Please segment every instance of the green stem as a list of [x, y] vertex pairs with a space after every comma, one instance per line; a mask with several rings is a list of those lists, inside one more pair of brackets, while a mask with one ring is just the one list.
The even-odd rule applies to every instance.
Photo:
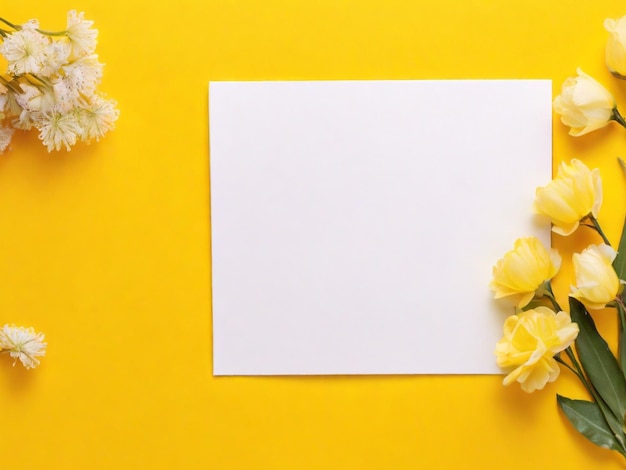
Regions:
[[546, 293], [545, 293], [548, 298], [551, 302], [556, 312], [562, 311], [562, 309], [556, 299], [552, 289], [551, 282], [547, 281], [545, 284]]
[[593, 226], [592, 228], [596, 230], [603, 240], [606, 245], [611, 246], [610, 242], [604, 233], [599, 223], [595, 217], [591, 214], [590, 214], [586, 217], [592, 222]]
[[44, 30], [40, 29], [36, 29], [36, 31], [42, 34], [49, 36], [63, 36], [67, 35], [68, 31], [67, 30], [54, 32]]
[[576, 370], [576, 369], [561, 358], [559, 353], [558, 355], [554, 356], [554, 359], [568, 369], [581, 380], [582, 383], [586, 386], [585, 381], [586, 383], [586, 381], [583, 375]]
[[0, 75], [0, 83], [7, 87], [8, 88], [12, 91], [17, 94], [21, 94], [22, 92], [23, 91], [12, 82], [8, 80], [4, 77]]
[[626, 128], [626, 120], [622, 117], [617, 108], [616, 106], [613, 110], [613, 113], [611, 119], [615, 121], [621, 125], [625, 128]]
[[[34, 74], [24, 74], [23, 77], [32, 85], [37, 87], [41, 87], [42, 85], [51, 89], [52, 85], [49, 81], [44, 78]], [[38, 82], [40, 83], [34, 83], [33, 79]]]
[[619, 362], [622, 372], [626, 376], [626, 308], [623, 301], [622, 297], [618, 296], [615, 303], [617, 307], [618, 315], [619, 319], [618, 342], [618, 354]]
[[576, 374], [591, 396], [596, 397], [595, 391], [590, 384], [584, 374], [580, 365], [577, 360], [570, 345], [565, 351], [572, 364], [576, 370], [571, 369]]
[[0, 22], [1, 22], [14, 29], [14, 30], [18, 30], [21, 29], [20, 26], [12, 24], [12, 23], [1, 17], [0, 18]]
[[[64, 36], [69, 32], [67, 31], [68, 30], [52, 32], [54, 31], [48, 31], [37, 28], [36, 31], [42, 34], [49, 36]], [[5, 24], [13, 29], [17, 31], [22, 29], [21, 25], [16, 25], [1, 17], [0, 18], [0, 22]]]

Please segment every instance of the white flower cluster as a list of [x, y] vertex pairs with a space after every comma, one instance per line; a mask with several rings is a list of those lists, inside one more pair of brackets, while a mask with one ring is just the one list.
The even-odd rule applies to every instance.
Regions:
[[25, 130], [38, 129], [40, 138], [49, 151], [64, 148], [68, 150], [79, 141], [88, 142], [100, 139], [104, 134], [113, 129], [119, 114], [115, 101], [105, 98], [97, 89], [102, 77], [102, 66], [95, 53], [98, 31], [92, 27], [93, 21], [85, 20], [82, 14], [73, 10], [68, 13], [66, 30], [58, 32], [40, 30], [38, 20], [31, 20], [21, 25], [15, 25], [0, 17], [0, 53], [8, 63], [7, 75], [0, 75], [0, 155], [6, 150], [10, 143], [15, 129]]

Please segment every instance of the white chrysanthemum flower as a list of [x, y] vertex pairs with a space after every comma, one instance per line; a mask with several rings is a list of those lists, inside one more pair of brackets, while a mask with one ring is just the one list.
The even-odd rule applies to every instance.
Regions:
[[42, 34], [37, 31], [38, 25], [36, 21], [32, 20], [27, 23], [19, 30], [5, 37], [0, 47], [0, 53], [5, 57], [8, 62], [8, 70], [11, 75], [20, 75], [26, 73], [31, 73], [35, 74], [39, 73], [45, 61], [45, 52], [50, 40], [48, 37]]
[[18, 117], [22, 111], [21, 107], [17, 101], [18, 94], [10, 92], [5, 95], [6, 99], [5, 106], [4, 104], [3, 111], [6, 117]]
[[71, 83], [66, 78], [62, 78], [53, 83], [52, 87], [55, 99], [55, 109], [64, 112], [68, 112], [78, 104], [80, 96], [79, 92], [71, 86]]
[[93, 139], [97, 141], [109, 131], [113, 130], [115, 126], [115, 122], [119, 116], [119, 111], [116, 107], [117, 103], [113, 100], [107, 100], [95, 94], [87, 106], [81, 108], [79, 115], [79, 121], [83, 131], [81, 138], [83, 141], [87, 142]]
[[33, 328], [16, 327], [15, 325], [5, 325], [0, 332], [0, 347], [4, 352], [8, 352], [15, 360], [13, 364], [14, 366], [18, 358], [27, 369], [36, 367], [40, 362], [38, 357], [45, 355], [47, 343], [44, 342], [44, 335], [41, 333], [36, 333]]
[[98, 31], [92, 28], [93, 21], [83, 19], [84, 12], [77, 13], [74, 9], [68, 12], [66, 34], [70, 42], [72, 57], [77, 58], [91, 54], [95, 51], [97, 40]]
[[61, 67], [59, 75], [53, 80], [52, 84], [57, 100], [57, 104], [60, 109], [66, 111], [73, 107], [80, 107], [84, 99], [90, 99], [95, 93], [102, 76], [102, 64], [98, 62], [97, 55], [91, 54]]
[[61, 41], [50, 42], [44, 51], [44, 59], [39, 75], [43, 77], [49, 77], [58, 72], [61, 67], [67, 63], [71, 48], [68, 43]]
[[18, 118], [12, 122], [16, 128], [23, 130], [29, 130], [39, 121], [42, 114], [49, 112], [58, 108], [55, 93], [51, 90], [46, 88], [42, 89], [33, 85], [25, 84], [20, 84], [21, 88], [24, 92], [16, 96], [17, 103], [20, 107], [20, 112]]
[[83, 131], [79, 123], [77, 113], [72, 112], [64, 113], [55, 110], [44, 113], [42, 113], [35, 125], [40, 131], [39, 137], [47, 148], [50, 153], [53, 150], [59, 150], [64, 146], [68, 151], [77, 141], [78, 137], [82, 135]]
[[67, 82], [68, 88], [84, 96], [89, 97], [95, 93], [97, 85], [100, 83], [102, 76], [102, 70], [103, 66], [98, 60], [98, 55], [94, 54], [90, 54], [62, 67], [62, 70], [64, 75], [63, 80]]
[[10, 127], [7, 127], [0, 125], [0, 155], [4, 153], [11, 141], [12, 137], [14, 133], [14, 129]]

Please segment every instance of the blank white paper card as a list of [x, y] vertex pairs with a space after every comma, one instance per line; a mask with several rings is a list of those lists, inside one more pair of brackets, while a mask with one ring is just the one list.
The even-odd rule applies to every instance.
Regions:
[[548, 221], [538, 222], [532, 211], [535, 188], [551, 180], [551, 82], [546, 80], [425, 80], [399, 81], [211, 82], [209, 88], [213, 338], [215, 375], [370, 374], [499, 374], [493, 351], [507, 314], [513, 313], [494, 300], [488, 286], [493, 265], [521, 236], [536, 235], [549, 247]]

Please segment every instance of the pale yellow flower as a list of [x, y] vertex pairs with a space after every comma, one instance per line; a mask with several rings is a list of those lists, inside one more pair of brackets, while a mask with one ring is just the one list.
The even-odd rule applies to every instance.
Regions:
[[74, 10], [68, 11], [66, 32], [71, 48], [71, 54], [73, 58], [79, 58], [93, 53], [96, 47], [98, 31], [92, 27], [94, 22], [90, 20], [85, 20], [83, 12], [78, 13]]
[[520, 383], [523, 390], [529, 393], [542, 388], [548, 383], [556, 380], [560, 372], [560, 368], [553, 356], [570, 346], [577, 336], [579, 331], [578, 325], [572, 322], [569, 314], [562, 311], [557, 313], [546, 307], [538, 307], [533, 309], [508, 317], [504, 325], [504, 334], [502, 339], [497, 343], [495, 352], [498, 366], [505, 368], [514, 368], [504, 379], [503, 384], [508, 385], [516, 381]]
[[561, 122], [571, 128], [569, 134], [575, 136], [580, 136], [605, 126], [613, 119], [616, 105], [613, 96], [601, 84], [578, 68], [577, 70], [578, 76], [568, 78], [562, 86], [561, 94], [555, 98], [553, 105], [555, 112], [561, 116]]
[[38, 24], [34, 19], [27, 23], [21, 29], [6, 36], [0, 46], [0, 53], [5, 57], [8, 62], [8, 72], [14, 76], [30, 73], [38, 74], [45, 63], [47, 46], [50, 42], [50, 38], [42, 34], [37, 31]]
[[557, 175], [549, 184], [544, 187], [537, 188], [534, 206], [539, 213], [546, 215], [551, 219], [553, 225], [552, 230], [556, 233], [566, 236], [574, 232], [578, 227], [581, 220], [591, 214], [593, 217], [597, 218], [602, 202], [602, 187], [599, 169], [590, 170], [583, 162], [573, 158], [569, 163], [562, 162], [558, 170]]
[[617, 254], [615, 250], [606, 244], [592, 245], [579, 254], [574, 254], [572, 259], [574, 266], [576, 281], [576, 287], [572, 286], [571, 296], [579, 300], [589, 309], [601, 309], [616, 298], [621, 286], [620, 281], [612, 265]]
[[606, 19], [604, 22], [604, 27], [610, 34], [609, 38], [606, 45], [605, 54], [605, 59], [606, 65], [610, 72], [615, 76], [622, 79], [626, 79], [626, 16], [616, 19]]
[[63, 113], [55, 111], [43, 113], [35, 124], [40, 131], [39, 137], [47, 148], [48, 152], [55, 150], [59, 150], [64, 147], [69, 151], [76, 142], [83, 131], [79, 123], [76, 113]]
[[36, 333], [33, 328], [16, 327], [15, 325], [5, 325], [0, 331], [0, 349], [9, 353], [11, 357], [15, 359], [14, 365], [18, 358], [27, 369], [36, 367], [40, 362], [38, 357], [45, 355], [47, 345], [44, 341], [44, 335], [41, 333]]
[[536, 237], [527, 237], [516, 240], [513, 249], [506, 253], [502, 259], [498, 260], [493, 269], [493, 278], [489, 286], [495, 293], [495, 298], [509, 297], [519, 308], [526, 306], [533, 298], [536, 292], [544, 283], [555, 276], [560, 266], [561, 258], [557, 251], [553, 249], [547, 250]]
[[78, 112], [80, 126], [83, 130], [81, 137], [83, 141], [88, 142], [94, 139], [97, 141], [108, 132], [115, 128], [115, 122], [118, 118], [119, 114], [115, 101], [106, 99], [98, 95], [94, 95], [90, 99], [88, 104]]

